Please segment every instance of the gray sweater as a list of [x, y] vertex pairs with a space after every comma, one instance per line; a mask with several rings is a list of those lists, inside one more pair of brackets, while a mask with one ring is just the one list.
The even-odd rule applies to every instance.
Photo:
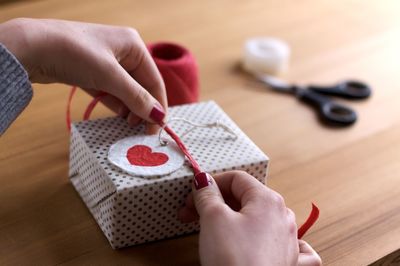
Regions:
[[0, 43], [0, 135], [2, 135], [5, 131], [29, 103], [33, 95], [31, 84], [27, 73], [23, 67], [15, 57], [7, 50], [5, 46]]

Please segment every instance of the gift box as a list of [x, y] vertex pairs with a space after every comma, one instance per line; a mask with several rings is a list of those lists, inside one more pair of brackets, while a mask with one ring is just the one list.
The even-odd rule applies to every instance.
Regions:
[[[198, 223], [183, 224], [177, 218], [177, 212], [184, 204], [186, 197], [191, 190], [193, 171], [189, 164], [182, 155], [175, 157], [167, 152], [178, 152], [172, 146], [171, 140], [165, 147], [157, 144], [158, 137], [144, 135], [144, 126], [130, 127], [125, 120], [117, 117], [73, 123], [71, 128], [69, 177], [73, 185], [90, 211], [113, 248], [119, 248], [190, 233], [199, 230]], [[214, 101], [177, 106], [169, 109], [169, 117], [179, 117], [197, 124], [218, 123], [228, 126], [236, 135], [236, 139], [220, 128], [197, 128], [182, 136], [182, 140], [204, 171], [213, 174], [235, 169], [247, 171], [264, 184], [267, 174], [268, 158], [239, 128]], [[178, 121], [169, 123], [179, 136], [192, 128], [191, 124]], [[161, 162], [146, 161], [148, 157], [139, 161], [135, 156], [139, 150], [156, 158]], [[132, 173], [117, 164], [114, 159], [120, 155], [121, 163], [132, 167]], [[153, 151], [148, 151], [142, 147], [154, 144]], [[163, 171], [157, 171], [152, 175], [152, 166]], [[132, 141], [136, 143], [134, 149], [129, 147]], [[171, 149], [159, 152], [155, 146], [161, 149]], [[173, 162], [179, 163], [169, 169]], [[145, 141], [146, 145], [137, 145]], [[167, 174], [161, 174], [165, 170]], [[125, 151], [123, 145], [127, 146]]]

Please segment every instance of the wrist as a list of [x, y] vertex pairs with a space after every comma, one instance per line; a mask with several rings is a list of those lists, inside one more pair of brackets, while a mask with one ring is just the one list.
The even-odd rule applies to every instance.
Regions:
[[28, 73], [31, 67], [28, 57], [30, 48], [28, 37], [28, 26], [31, 20], [29, 19], [16, 18], [18, 19], [13, 19], [1, 24], [0, 25], [0, 41], [17, 59], [24, 67]]
[[43, 56], [41, 51], [41, 47], [48, 37], [48, 33], [45, 24], [40, 22], [40, 20], [25, 18], [16, 18], [0, 24], [0, 41], [17, 59], [23, 66], [27, 72], [31, 81], [36, 72], [40, 69], [41, 60]]

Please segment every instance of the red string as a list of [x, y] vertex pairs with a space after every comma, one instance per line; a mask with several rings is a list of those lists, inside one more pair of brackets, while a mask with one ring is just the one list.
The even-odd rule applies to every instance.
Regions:
[[[98, 95], [93, 98], [86, 108], [86, 109], [83, 116], [83, 120], [85, 121], [89, 119], [92, 112], [97, 104], [103, 97], [107, 95], [108, 94], [104, 92], [100, 92]], [[67, 105], [66, 116], [66, 121], [67, 127], [70, 132], [71, 128], [71, 109], [72, 99], [77, 89], [74, 85], [71, 89], [68, 99]]]
[[89, 119], [91, 114], [93, 110], [97, 104], [103, 97], [107, 95], [108, 94], [104, 92], [100, 92], [97, 96], [94, 97], [87, 107], [84, 113], [83, 120], [85, 121]]
[[164, 128], [164, 129], [168, 134], [175, 142], [183, 153], [185, 154], [193, 169], [194, 175], [196, 175], [202, 171], [199, 165], [195, 159], [192, 156], [182, 141], [176, 133], [167, 125]]
[[66, 120], [67, 126], [69, 133], [71, 130], [71, 114], [70, 112], [72, 99], [76, 90], [76, 86], [72, 87], [68, 98], [66, 114]]
[[310, 214], [309, 215], [309, 216], [302, 226], [298, 229], [298, 239], [301, 239], [304, 235], [313, 225], [317, 220], [319, 216], [319, 210], [317, 206], [312, 203], [312, 209]]

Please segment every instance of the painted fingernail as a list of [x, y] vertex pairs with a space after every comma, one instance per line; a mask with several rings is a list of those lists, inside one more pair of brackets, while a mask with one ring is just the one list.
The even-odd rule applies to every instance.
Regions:
[[162, 124], [165, 116], [165, 112], [162, 106], [158, 103], [156, 103], [151, 111], [150, 116], [150, 118], [159, 124]]
[[198, 190], [208, 186], [212, 184], [212, 180], [210, 175], [209, 174], [204, 172], [199, 172], [201, 173], [196, 174], [194, 179], [194, 183], [196, 190]]

